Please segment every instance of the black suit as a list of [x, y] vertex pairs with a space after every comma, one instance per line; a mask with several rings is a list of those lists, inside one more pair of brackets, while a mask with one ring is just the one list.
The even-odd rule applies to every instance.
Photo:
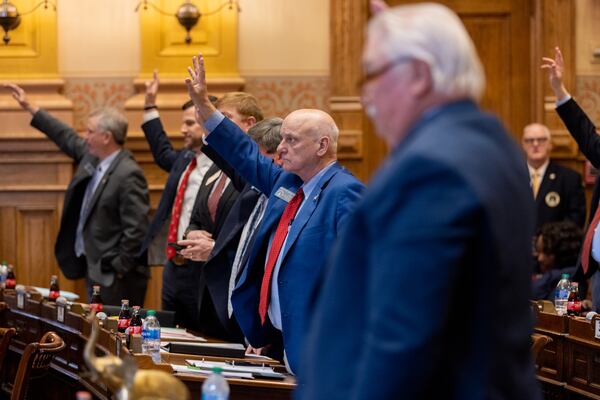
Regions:
[[77, 257], [74, 248], [82, 203], [87, 186], [100, 160], [88, 152], [85, 142], [74, 130], [53, 117], [44, 110], [40, 110], [33, 117], [31, 125], [44, 133], [59, 146], [61, 150], [79, 164], [77, 169], [66, 191], [60, 229], [55, 246], [55, 253], [59, 266], [68, 279], [86, 278], [89, 291], [93, 282], [101, 285], [101, 295], [105, 304], [119, 305], [122, 298], [129, 298], [132, 304], [142, 306], [146, 290], [148, 275], [147, 264], [138, 257], [143, 237], [148, 225], [147, 215], [149, 208], [149, 198], [147, 184], [142, 171], [129, 151], [121, 150], [107, 169], [95, 190], [88, 205], [88, 212], [83, 227], [84, 248], [85, 254], [81, 257]]
[[545, 223], [569, 220], [583, 228], [585, 221], [586, 208], [585, 199], [581, 175], [572, 169], [561, 166], [551, 161], [548, 165], [535, 200], [537, 216], [536, 227], [539, 228]]
[[[240, 194], [231, 182], [226, 186], [219, 200], [214, 221], [212, 221], [208, 209], [208, 200], [215, 185], [217, 185], [218, 179], [214, 179], [215, 175], [221, 171], [217, 165], [213, 165], [206, 173], [195, 202], [188, 230], [204, 230], [211, 233], [215, 243], [219, 240], [224, 224], [232, 207]], [[205, 263], [191, 262], [199, 272], [198, 298], [196, 302], [190, 306], [195, 307], [198, 313], [194, 327], [201, 332], [214, 338], [229, 340], [230, 336], [219, 320], [214, 302], [209, 289], [210, 285], [206, 274]]]
[[[234, 317], [229, 318], [228, 307], [228, 292], [232, 266], [234, 261], [242, 231], [261, 194], [258, 190], [250, 185], [242, 178], [209, 146], [204, 146], [203, 151], [218, 167], [230, 177], [232, 185], [239, 191], [239, 195], [230, 210], [215, 241], [215, 246], [204, 266], [204, 277], [210, 298], [216, 314], [221, 331], [219, 336], [225, 340], [236, 342], [243, 342], [243, 335]], [[200, 300], [199, 309], [207, 305]]]
[[[574, 100], [570, 99], [565, 103], [556, 108], [558, 114], [564, 123], [570, 133], [576, 141], [580, 150], [595, 168], [600, 168], [600, 138], [596, 132], [596, 128], [590, 119]], [[590, 252], [586, 257], [589, 257], [589, 269], [585, 275], [581, 266], [581, 259], [584, 255], [580, 253], [577, 263], [577, 271], [574, 278], [576, 280], [582, 281], [586, 278], [592, 276], [592, 295], [593, 307], [596, 312], [600, 311], [600, 273], [598, 272], [598, 262], [595, 261]], [[600, 198], [600, 177], [597, 177], [594, 187], [590, 206], [589, 223], [593, 219], [597, 209]]]
[[[155, 118], [143, 123], [142, 129], [150, 146], [155, 161], [159, 167], [169, 173], [157, 210], [143, 243], [143, 250], [147, 249], [150, 244], [170, 218], [180, 179], [191, 161], [195, 157], [195, 153], [186, 149], [179, 151], [174, 150], [159, 118]], [[204, 292], [205, 285], [202, 276], [202, 263], [187, 261], [179, 267], [167, 259], [163, 273], [163, 284], [161, 296], [163, 310], [175, 311], [175, 323], [191, 328], [199, 328], [198, 323], [199, 319], [198, 310], [199, 294]], [[206, 206], [207, 200], [215, 181], [206, 186], [206, 180], [219, 170], [213, 166], [206, 173], [197, 195], [192, 216], [201, 219], [199, 227], [212, 233], [216, 237], [229, 208], [235, 199], [235, 190], [229, 185], [220, 200], [217, 210], [217, 216], [215, 224], [201, 215]]]

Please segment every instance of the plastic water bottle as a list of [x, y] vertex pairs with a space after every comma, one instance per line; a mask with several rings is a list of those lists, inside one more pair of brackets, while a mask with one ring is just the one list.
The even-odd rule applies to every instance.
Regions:
[[226, 380], [222, 374], [222, 369], [215, 366], [212, 370], [212, 374], [206, 379], [202, 386], [202, 395], [201, 400], [228, 400], [229, 396], [230, 390], [229, 386]]
[[554, 303], [557, 314], [561, 316], [567, 314], [567, 306], [570, 290], [571, 284], [569, 280], [569, 274], [562, 274], [561, 279], [558, 284], [555, 291], [555, 299]]
[[157, 320], [155, 310], [148, 310], [142, 326], [142, 353], [150, 355], [155, 363], [161, 363], [160, 348], [160, 325], [158, 319]]

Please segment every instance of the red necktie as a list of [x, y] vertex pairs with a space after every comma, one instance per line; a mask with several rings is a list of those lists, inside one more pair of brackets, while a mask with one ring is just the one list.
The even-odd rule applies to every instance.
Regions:
[[596, 228], [600, 220], [600, 207], [598, 207], [591, 223], [590, 224], [586, 233], [582, 249], [581, 260], [582, 268], [585, 275], [589, 268], [589, 262], [591, 247]]
[[279, 222], [272, 242], [265, 269], [261, 286], [259, 308], [259, 314], [261, 319], [261, 323], [264, 324], [267, 312], [271, 284], [271, 279], [275, 265], [291, 224], [304, 197], [303, 188], [299, 188], [297, 192], [285, 208]]
[[[177, 242], [178, 227], [181, 214], [183, 200], [189, 177], [191, 173], [197, 165], [196, 157], [194, 157], [185, 171], [177, 192], [172, 209], [172, 213], [168, 236], [168, 243]], [[166, 249], [167, 259], [172, 260], [176, 255], [176, 250], [168, 245]]]
[[216, 215], [219, 201], [223, 192], [223, 189], [227, 180], [227, 178], [225, 174], [221, 172], [219, 179], [208, 199], [207, 204], [208, 209], [212, 222], [214, 223], [216, 219]]

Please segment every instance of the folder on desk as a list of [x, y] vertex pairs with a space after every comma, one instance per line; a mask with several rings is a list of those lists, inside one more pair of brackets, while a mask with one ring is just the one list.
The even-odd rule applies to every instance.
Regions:
[[178, 353], [200, 355], [233, 358], [244, 358], [245, 352], [245, 348], [242, 344], [222, 343], [202, 343], [180, 342], [168, 342], [162, 347], [170, 353]]

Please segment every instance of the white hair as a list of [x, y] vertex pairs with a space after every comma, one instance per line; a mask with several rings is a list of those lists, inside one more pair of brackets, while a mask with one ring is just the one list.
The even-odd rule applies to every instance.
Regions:
[[473, 43], [459, 17], [452, 11], [443, 5], [431, 3], [418, 4], [394, 7], [379, 13], [369, 22], [368, 35], [379, 39], [365, 49], [364, 62], [375, 63], [394, 62], [403, 58], [419, 60], [429, 64], [435, 92], [454, 97], [465, 97], [479, 100], [485, 88], [485, 75]]
[[536, 129], [540, 129], [543, 133], [548, 139], [551, 139], [551, 132], [547, 126], [540, 123], [532, 123], [528, 125], [523, 129], [523, 136], [529, 130]]

